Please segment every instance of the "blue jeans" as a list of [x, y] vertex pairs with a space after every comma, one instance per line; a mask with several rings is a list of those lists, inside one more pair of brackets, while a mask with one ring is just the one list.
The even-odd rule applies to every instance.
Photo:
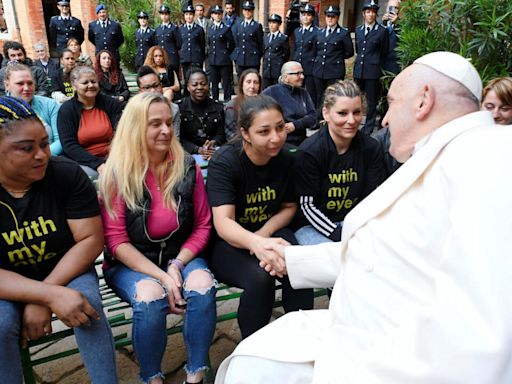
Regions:
[[[302, 227], [295, 232], [295, 236], [297, 240], [300, 245], [314, 245], [327, 242], [333, 242], [333, 240], [323, 235], [318, 231], [311, 225], [307, 225]], [[342, 222], [338, 222], [337, 225], [340, 226], [344, 223]]]
[[[134, 271], [124, 265], [120, 264], [109, 268], [104, 273], [106, 282], [115, 292], [122, 299], [131, 305], [133, 312], [132, 338], [134, 350], [140, 365], [140, 378], [145, 383], [158, 376], [163, 377], [161, 369], [161, 363], [167, 344], [166, 319], [169, 309], [166, 287], [162, 286], [165, 293], [162, 298], [148, 302], [136, 301], [136, 287], [138, 282], [147, 279], [160, 282], [145, 274]], [[209, 348], [214, 334], [216, 323], [216, 305], [215, 300], [216, 290], [214, 284], [205, 292], [199, 292], [192, 290], [187, 290], [187, 277], [195, 270], [208, 270], [206, 261], [201, 258], [195, 258], [186, 265], [182, 274], [183, 280], [183, 296], [187, 303], [185, 314], [183, 332], [187, 355], [187, 362], [185, 369], [187, 373], [194, 373], [207, 368]]]
[[[115, 352], [111, 330], [103, 311], [98, 285], [98, 279], [95, 271], [91, 270], [74, 279], [66, 286], [82, 293], [100, 316], [100, 320], [91, 320], [91, 326], [74, 327], [74, 332], [81, 356], [93, 384], [118, 384], [115, 361]], [[0, 379], [2, 383], [22, 383], [23, 377], [19, 345], [22, 318], [24, 303], [0, 300]]]

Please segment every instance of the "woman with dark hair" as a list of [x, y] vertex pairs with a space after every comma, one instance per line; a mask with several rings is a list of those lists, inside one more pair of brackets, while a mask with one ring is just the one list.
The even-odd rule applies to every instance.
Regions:
[[159, 46], [154, 46], [149, 49], [144, 62], [144, 65], [150, 66], [158, 75], [163, 88], [163, 93], [169, 100], [177, 100], [181, 97], [180, 86], [177, 74], [174, 71], [170, 65], [169, 59], [165, 50]]
[[120, 104], [111, 98], [99, 93], [99, 86], [96, 74], [93, 68], [86, 66], [78, 66], [71, 73], [71, 83], [76, 89], [76, 95], [61, 106], [58, 115], [58, 130], [63, 149], [64, 155], [76, 161], [90, 177], [97, 178], [104, 166], [114, 132], [122, 111]]
[[482, 103], [481, 106], [482, 110], [490, 111], [493, 115], [494, 120], [496, 124], [507, 125], [512, 124], [512, 77], [494, 78], [487, 84], [483, 91]]
[[[294, 155], [283, 149], [286, 139], [285, 124], [280, 106], [269, 96], [248, 97], [240, 106], [239, 137], [219, 149], [209, 162], [207, 188], [214, 224], [218, 237], [214, 240], [211, 255], [211, 268], [218, 280], [243, 289], [238, 310], [238, 321], [243, 339], [267, 324], [270, 319], [275, 298], [275, 278], [260, 267], [260, 262], [267, 263], [277, 256], [270, 250], [274, 244], [297, 244], [292, 231], [287, 227], [293, 218], [297, 209], [293, 185]], [[287, 276], [278, 277], [282, 284], [283, 306], [286, 312], [313, 308], [313, 291], [309, 289], [293, 290]]]
[[225, 107], [225, 136], [228, 141], [234, 138], [238, 133], [237, 121], [241, 103], [245, 100], [246, 97], [251, 97], [260, 94], [261, 90], [261, 83], [262, 81], [261, 76], [256, 69], [251, 68], [243, 71], [238, 82], [236, 93], [236, 97], [228, 102]]
[[105, 278], [110, 287], [133, 308], [133, 347], [140, 365], [140, 376], [144, 383], [163, 384], [162, 359], [167, 345], [166, 318], [169, 312], [184, 315], [184, 337], [188, 360], [186, 365], [187, 383], [200, 383], [208, 364], [208, 352], [215, 329], [216, 312], [215, 301], [215, 284], [202, 254], [208, 242], [211, 226], [211, 215], [201, 172], [190, 155], [186, 154], [172, 130], [172, 114], [168, 99], [157, 93], [141, 93], [132, 98], [125, 109], [112, 144], [112, 148], [100, 180], [100, 189], [103, 200], [103, 217], [107, 247], [105, 253]]
[[117, 64], [115, 57], [109, 50], [101, 50], [96, 55], [95, 69], [96, 75], [99, 80], [100, 90], [101, 93], [112, 98], [121, 104], [122, 108], [125, 106], [130, 96], [130, 92], [126, 81], [122, 71]]
[[20, 344], [25, 345], [28, 340], [36, 340], [52, 333], [52, 314], [56, 315], [63, 323], [72, 328], [85, 366], [93, 383], [118, 384], [112, 334], [103, 310], [94, 261], [102, 252], [104, 243], [100, 211], [95, 188], [76, 163], [59, 156], [51, 156], [47, 132], [33, 110], [23, 100], [9, 97], [0, 97], [0, 218], [0, 230], [5, 240], [0, 242], [0, 375], [1, 383], [23, 383], [23, 372], [20, 353]]
[[186, 76], [186, 84], [189, 95], [182, 99], [177, 101], [180, 111], [181, 120], [180, 137], [181, 142], [185, 150], [191, 154], [198, 155], [198, 159], [209, 160], [216, 148], [225, 142], [224, 129], [224, 113], [223, 104], [212, 99], [209, 95], [209, 82], [206, 74], [201, 68], [195, 67], [191, 67]]
[[386, 176], [382, 150], [378, 142], [372, 137], [362, 134], [358, 129], [361, 123], [363, 112], [363, 96], [355, 81], [339, 81], [327, 87], [324, 94], [322, 114], [325, 122], [318, 131], [303, 142], [299, 148], [295, 179], [296, 193], [299, 198], [300, 208], [297, 220], [299, 228], [295, 235], [300, 245], [310, 245], [333, 241], [341, 241], [341, 234], [344, 218], [353, 208], [385, 180]]
[[62, 50], [60, 57], [61, 69], [52, 77], [51, 81], [52, 87], [50, 91], [52, 98], [61, 104], [71, 99], [75, 95], [75, 90], [71, 83], [70, 79], [70, 75], [72, 71], [76, 66], [75, 58], [71, 50], [67, 48]]
[[67, 48], [68, 48], [73, 52], [75, 59], [77, 65], [83, 65], [92, 66], [92, 62], [91, 57], [87, 54], [82, 52], [81, 47], [81, 43], [80, 45], [79, 41], [75, 38], [72, 37], [68, 39], [67, 44]]

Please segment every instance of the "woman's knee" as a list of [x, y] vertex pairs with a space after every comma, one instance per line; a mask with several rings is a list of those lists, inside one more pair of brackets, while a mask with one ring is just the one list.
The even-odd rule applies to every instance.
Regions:
[[134, 300], [137, 302], [150, 302], [158, 300], [163, 298], [167, 295], [163, 287], [158, 281], [151, 279], [144, 279], [136, 282], [136, 290]]
[[193, 270], [188, 276], [184, 284], [184, 289], [188, 291], [195, 291], [201, 294], [206, 294], [210, 289], [214, 287], [215, 284], [211, 274], [205, 270]]
[[4, 343], [11, 339], [17, 341], [20, 330], [21, 314], [21, 304], [16, 303], [4, 300], [0, 300], [0, 340], [1, 340], [0, 344]]

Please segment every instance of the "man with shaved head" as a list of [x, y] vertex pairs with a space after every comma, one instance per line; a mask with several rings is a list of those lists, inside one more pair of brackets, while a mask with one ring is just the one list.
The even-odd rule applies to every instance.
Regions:
[[341, 243], [328, 243], [312, 246], [278, 246], [273, 250], [280, 255], [259, 264], [271, 274], [287, 274], [294, 289], [334, 285], [329, 309], [296, 312], [282, 317], [243, 341], [219, 369], [215, 383], [265, 383], [408, 384], [412, 383], [487, 384], [512, 382], [512, 221], [512, 180], [508, 175], [512, 166], [512, 131], [510, 127], [495, 125], [491, 113], [479, 111], [479, 100], [482, 89], [480, 77], [469, 61], [452, 52], [435, 52], [419, 58], [395, 78], [388, 93], [389, 109], [382, 123], [391, 130], [391, 152], [403, 165], [385, 182], [350, 212], [345, 218]]
[[273, 97], [280, 105], [283, 110], [283, 114], [285, 122], [285, 129], [287, 133], [287, 142], [296, 146], [300, 145], [306, 137], [307, 129], [313, 129], [316, 125], [316, 111], [312, 100], [307, 90], [302, 87], [304, 79], [304, 71], [302, 66], [299, 62], [289, 61], [284, 64], [281, 68], [281, 74], [278, 80], [280, 82], [267, 88], [261, 93]]

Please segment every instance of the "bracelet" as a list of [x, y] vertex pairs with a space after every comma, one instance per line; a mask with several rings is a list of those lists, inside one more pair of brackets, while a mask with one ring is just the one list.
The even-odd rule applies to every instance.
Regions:
[[181, 260], [175, 258], [170, 260], [169, 259], [168, 266], [169, 267], [172, 265], [176, 266], [180, 272], [183, 272], [185, 266]]

